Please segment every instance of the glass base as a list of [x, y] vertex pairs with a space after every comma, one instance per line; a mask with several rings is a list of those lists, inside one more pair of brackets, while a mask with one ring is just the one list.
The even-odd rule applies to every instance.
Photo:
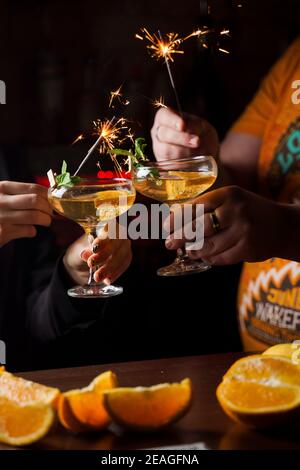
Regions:
[[183, 259], [177, 258], [171, 265], [161, 268], [157, 272], [158, 276], [164, 277], [168, 277], [183, 276], [194, 274], [207, 271], [207, 270], [211, 269], [211, 266], [200, 260], [193, 260], [185, 258]]
[[123, 293], [123, 288], [119, 286], [111, 285], [106, 285], [102, 284], [102, 285], [81, 286], [77, 286], [72, 288], [68, 290], [68, 294], [70, 297], [77, 298], [93, 299], [100, 298], [106, 298], [113, 297], [119, 295]]

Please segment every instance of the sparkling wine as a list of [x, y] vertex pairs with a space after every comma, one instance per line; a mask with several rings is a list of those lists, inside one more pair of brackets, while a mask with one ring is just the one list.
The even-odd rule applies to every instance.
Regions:
[[150, 198], [155, 199], [168, 204], [183, 203], [194, 199], [212, 186], [216, 180], [216, 176], [208, 172], [202, 172], [168, 171], [170, 172], [165, 172], [158, 177], [152, 176], [139, 178], [137, 175], [134, 182], [136, 190], [142, 194]]
[[99, 186], [94, 186], [76, 186], [69, 189], [61, 188], [53, 191], [49, 197], [49, 201], [55, 210], [60, 214], [75, 221], [84, 228], [86, 232], [89, 232], [100, 223], [105, 223], [119, 216], [125, 212], [133, 205], [135, 198], [135, 191], [125, 189], [105, 190], [107, 189], [99, 190]]

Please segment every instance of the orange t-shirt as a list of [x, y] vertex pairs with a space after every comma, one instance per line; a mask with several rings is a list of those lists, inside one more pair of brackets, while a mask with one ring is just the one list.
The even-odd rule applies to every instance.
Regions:
[[[300, 104], [293, 104], [292, 95], [297, 91], [292, 86], [293, 82], [300, 79], [300, 37], [291, 46], [281, 59], [277, 62], [263, 82], [256, 96], [232, 129], [232, 131], [251, 134], [262, 138], [262, 144], [258, 164], [258, 171], [261, 193], [277, 201], [292, 203], [297, 203], [300, 199]], [[290, 342], [300, 339], [300, 263], [274, 258], [265, 262], [253, 263], [245, 263], [241, 277], [238, 298], [238, 309], [241, 332], [244, 346], [246, 350], [262, 350], [274, 344]]]

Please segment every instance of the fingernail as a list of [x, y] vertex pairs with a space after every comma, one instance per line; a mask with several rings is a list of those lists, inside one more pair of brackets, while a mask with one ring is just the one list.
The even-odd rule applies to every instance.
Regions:
[[103, 283], [109, 286], [111, 283], [111, 279], [108, 277], [106, 277], [103, 282], [105, 282]]
[[172, 248], [173, 243], [172, 240], [168, 239], [167, 239], [165, 243], [167, 249], [168, 247], [168, 249]]
[[197, 147], [199, 144], [199, 137], [197, 136], [192, 137], [189, 141], [189, 145], [192, 147]]
[[93, 253], [96, 254], [97, 253], [99, 249], [99, 245], [94, 245], [92, 249]]
[[83, 250], [80, 254], [80, 258], [84, 260], [84, 258], [85, 250]]

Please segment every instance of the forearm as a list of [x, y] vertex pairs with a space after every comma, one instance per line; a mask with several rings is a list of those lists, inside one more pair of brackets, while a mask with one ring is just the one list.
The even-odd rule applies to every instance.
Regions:
[[220, 154], [218, 160], [220, 186], [236, 185], [247, 190], [254, 192], [258, 192], [258, 185], [257, 164], [262, 143], [261, 139], [255, 137], [251, 135], [233, 132], [229, 132], [220, 146]]

